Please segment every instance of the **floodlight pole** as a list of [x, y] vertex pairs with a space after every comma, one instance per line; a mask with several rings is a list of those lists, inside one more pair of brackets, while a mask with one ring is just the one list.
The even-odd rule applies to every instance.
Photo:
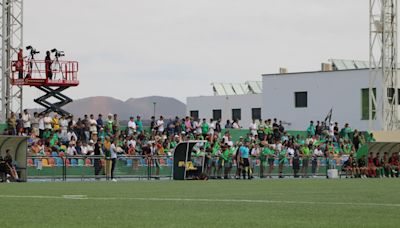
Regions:
[[[370, 66], [369, 73], [369, 130], [378, 130], [393, 131], [399, 129], [398, 102], [399, 100], [397, 64], [397, 0], [370, 0], [369, 15], [370, 15], [369, 56], [369, 62]], [[376, 129], [375, 121], [380, 124], [380, 129]]]
[[18, 51], [23, 48], [23, 0], [0, 0], [0, 22], [1, 30], [0, 28], [1, 36], [1, 59], [0, 64], [1, 78], [0, 76], [1, 84], [0, 91], [1, 97], [0, 101], [1, 103], [0, 122], [5, 122], [12, 111], [20, 113], [22, 112], [23, 102], [22, 104], [23, 95], [22, 86], [11, 86], [12, 68], [12, 60], [17, 60]]

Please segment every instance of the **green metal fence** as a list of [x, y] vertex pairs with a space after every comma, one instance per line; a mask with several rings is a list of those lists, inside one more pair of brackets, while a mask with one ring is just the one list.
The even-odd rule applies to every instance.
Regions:
[[[47, 157], [41, 156], [32, 156], [28, 158], [28, 166], [27, 171], [28, 175], [28, 179], [43, 179], [58, 180], [79, 179], [84, 180], [98, 178], [105, 178], [105, 170], [106, 162], [104, 157], [90, 156], [73, 156], [67, 157], [51, 156]], [[119, 156], [117, 160], [114, 173], [116, 178], [156, 179], [160, 178], [165, 179], [172, 179], [173, 163], [172, 157], [162, 156], [147, 157], [141, 156]], [[252, 158], [250, 162], [253, 177], [268, 177], [269, 166], [268, 162], [262, 162], [257, 158]], [[212, 178], [224, 177], [225, 167], [217, 163], [206, 163], [205, 172]], [[326, 176], [326, 167], [327, 161], [323, 158], [318, 159], [318, 168], [315, 174], [318, 176]], [[293, 168], [290, 158], [283, 163], [283, 176], [293, 176]], [[279, 161], [276, 159], [273, 164], [273, 168], [271, 176], [275, 176], [279, 175]], [[237, 166], [234, 161], [227, 177], [234, 178], [237, 170]], [[95, 172], [95, 159], [97, 159], [101, 165], [100, 171], [96, 177]], [[312, 166], [311, 161], [308, 165], [307, 173], [310, 177], [312, 174]], [[303, 175], [301, 160], [300, 165], [299, 176]], [[340, 161], [336, 161], [337, 168], [340, 168]], [[264, 173], [261, 173], [260, 166], [264, 166]]]

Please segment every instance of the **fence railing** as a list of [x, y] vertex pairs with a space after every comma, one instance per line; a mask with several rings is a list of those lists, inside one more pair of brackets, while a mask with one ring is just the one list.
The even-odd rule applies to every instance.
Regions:
[[[27, 156], [27, 162], [28, 166], [27, 171], [29, 179], [46, 179], [57, 180], [78, 179], [100, 179], [106, 177], [106, 159], [102, 156], [66, 156], [62, 157], [55, 155], [53, 156]], [[151, 156], [122, 155], [117, 157], [114, 173], [114, 177], [119, 178], [156, 179], [160, 178], [165, 179], [171, 179], [173, 172], [173, 158], [169, 156]], [[282, 171], [282, 176], [294, 176], [293, 163], [290, 158], [282, 160], [274, 159], [273, 162], [258, 157], [249, 158], [253, 177], [263, 177], [281, 175], [280, 171]], [[204, 164], [204, 172], [212, 178], [225, 177], [232, 178], [236, 176], [238, 166], [234, 160], [227, 165], [222, 162], [222, 158], [217, 157], [207, 158]], [[302, 158], [299, 162], [299, 166], [298, 175], [302, 176], [305, 172], [309, 175], [325, 176], [327, 171], [328, 166], [333, 167], [340, 168], [343, 163], [339, 160], [328, 160], [324, 158], [319, 158], [315, 164], [310, 158], [308, 161], [306, 170], [303, 169]]]

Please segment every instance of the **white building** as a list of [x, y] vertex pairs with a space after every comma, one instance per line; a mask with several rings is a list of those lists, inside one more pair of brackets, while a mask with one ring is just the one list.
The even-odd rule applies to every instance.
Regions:
[[240, 120], [239, 123], [243, 128], [248, 128], [253, 118], [254, 119], [260, 119], [262, 111], [261, 109], [262, 103], [262, 83], [252, 81], [241, 84], [221, 83], [212, 83], [214, 94], [213, 96], [209, 96], [187, 97], [187, 115], [196, 119], [201, 118], [212, 119], [216, 120], [221, 119], [221, 124], [223, 128], [227, 120], [231, 121], [236, 119]]
[[[242, 91], [237, 88], [239, 84], [213, 84], [214, 96], [187, 97], [187, 114], [193, 117], [222, 119], [223, 123], [227, 120], [240, 119], [242, 127], [247, 128], [253, 119], [275, 119], [282, 120], [287, 130], [305, 130], [308, 126], [310, 120], [324, 120], [332, 108], [332, 121], [339, 123], [341, 128], [344, 123], [349, 123], [351, 128], [361, 130], [369, 130], [369, 74], [368, 63], [360, 61], [344, 60], [331, 60], [332, 65], [322, 64], [322, 71], [287, 73], [283, 68], [279, 74], [262, 74], [262, 86], [258, 86], [255, 93], [252, 88], [256, 82], [249, 82], [240, 86], [249, 89]], [[382, 130], [382, 123], [379, 114], [372, 124], [372, 130]], [[381, 77], [374, 82], [377, 100], [381, 95]], [[377, 107], [379, 112], [379, 100]]]

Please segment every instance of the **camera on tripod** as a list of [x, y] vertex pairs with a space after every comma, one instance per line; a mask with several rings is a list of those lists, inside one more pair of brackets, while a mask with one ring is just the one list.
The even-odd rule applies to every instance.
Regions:
[[56, 58], [65, 56], [65, 55], [64, 51], [59, 51], [55, 48], [51, 50], [51, 52], [56, 54], [55, 55]]
[[38, 51], [30, 45], [26, 47], [26, 50], [30, 50], [31, 57], [32, 56], [36, 54], [37, 54], [41, 53]]

